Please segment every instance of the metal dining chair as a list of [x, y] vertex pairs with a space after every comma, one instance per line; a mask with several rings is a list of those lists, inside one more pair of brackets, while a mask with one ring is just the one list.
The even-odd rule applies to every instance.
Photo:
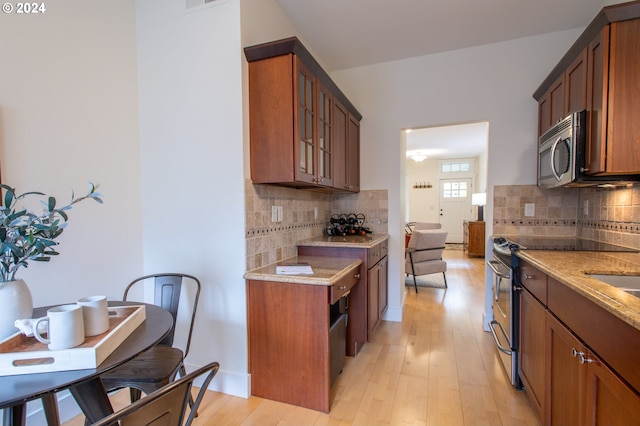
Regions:
[[[138, 301], [152, 303], [167, 310], [172, 314], [174, 321], [174, 327], [161, 343], [136, 356], [131, 360], [100, 376], [105, 387], [108, 392], [123, 388], [130, 388], [131, 402], [140, 399], [141, 393], [149, 394], [172, 382], [178, 374], [182, 377], [186, 375], [184, 360], [189, 352], [190, 344], [201, 286], [200, 282], [195, 276], [179, 273], [162, 273], [142, 276], [132, 281], [125, 289], [123, 300], [128, 301]], [[183, 349], [173, 344], [177, 326], [181, 326], [179, 312], [184, 312], [190, 318]], [[184, 300], [191, 300], [187, 305]]]
[[[148, 426], [161, 424], [167, 426], [190, 426], [196, 416], [196, 412], [205, 394], [209, 384], [219, 369], [219, 362], [213, 362], [166, 385], [133, 403], [93, 424], [93, 426], [106, 426], [110, 425], [131, 426]], [[191, 409], [185, 421], [194, 380], [204, 375], [204, 380], [195, 399], [191, 405]]]
[[[161, 273], [147, 275], [137, 278], [128, 284], [124, 291], [123, 300], [152, 303], [170, 312], [174, 321], [174, 325], [167, 336], [157, 345], [141, 353], [131, 360], [100, 376], [108, 393], [122, 388], [129, 388], [132, 402], [139, 400], [142, 393], [149, 394], [173, 381], [179, 373], [180, 377], [187, 375], [183, 360], [188, 356], [201, 286], [200, 281], [194, 276], [181, 273]], [[52, 392], [41, 396], [45, 416], [49, 425], [59, 425], [59, 414], [56, 394]], [[173, 344], [178, 324], [181, 334], [187, 334], [177, 346]], [[185, 316], [189, 318], [187, 325], [178, 321]], [[179, 312], [184, 314], [179, 319]]]

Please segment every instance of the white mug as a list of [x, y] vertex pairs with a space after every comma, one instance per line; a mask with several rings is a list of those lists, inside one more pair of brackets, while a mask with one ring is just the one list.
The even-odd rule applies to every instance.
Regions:
[[[33, 327], [34, 335], [38, 341], [47, 344], [50, 350], [57, 350], [73, 348], [83, 343], [85, 338], [84, 331], [84, 325], [82, 307], [76, 304], [70, 304], [53, 307], [47, 310], [47, 316], [36, 320]], [[44, 338], [39, 332], [38, 327], [41, 322], [46, 323], [47, 338]]]
[[97, 295], [99, 296], [91, 296], [82, 298], [77, 301], [78, 305], [82, 306], [84, 322], [84, 328], [85, 336], [95, 336], [106, 332], [109, 328], [109, 324], [108, 305], [106, 296]]

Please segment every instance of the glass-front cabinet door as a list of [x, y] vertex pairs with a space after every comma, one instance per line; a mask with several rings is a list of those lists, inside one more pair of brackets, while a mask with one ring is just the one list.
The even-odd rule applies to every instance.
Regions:
[[316, 80], [312, 73], [297, 59], [296, 85], [297, 89], [297, 155], [299, 162], [296, 172], [296, 180], [314, 183], [317, 175], [316, 168], [316, 155], [315, 102]]
[[332, 124], [333, 101], [332, 97], [329, 93], [322, 85], [318, 84], [318, 183], [329, 186], [333, 186], [333, 169], [332, 171], [333, 157]]

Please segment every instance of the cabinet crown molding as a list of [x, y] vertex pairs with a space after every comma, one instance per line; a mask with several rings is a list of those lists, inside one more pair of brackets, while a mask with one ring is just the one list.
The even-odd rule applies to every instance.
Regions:
[[566, 68], [571, 64], [606, 25], [615, 22], [640, 18], [640, 0], [624, 3], [605, 7], [600, 11], [553, 69], [534, 93], [533, 96], [536, 101], [540, 101], [541, 98], [547, 90], [563, 73]]

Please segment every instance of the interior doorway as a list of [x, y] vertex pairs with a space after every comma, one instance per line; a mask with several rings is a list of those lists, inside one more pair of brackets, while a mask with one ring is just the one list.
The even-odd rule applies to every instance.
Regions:
[[471, 205], [472, 194], [476, 192], [486, 192], [486, 170], [489, 122], [478, 122], [405, 129], [406, 151], [406, 222], [434, 222], [441, 223], [442, 227], [449, 232], [448, 243], [463, 243], [463, 220], [476, 220], [475, 206]]

